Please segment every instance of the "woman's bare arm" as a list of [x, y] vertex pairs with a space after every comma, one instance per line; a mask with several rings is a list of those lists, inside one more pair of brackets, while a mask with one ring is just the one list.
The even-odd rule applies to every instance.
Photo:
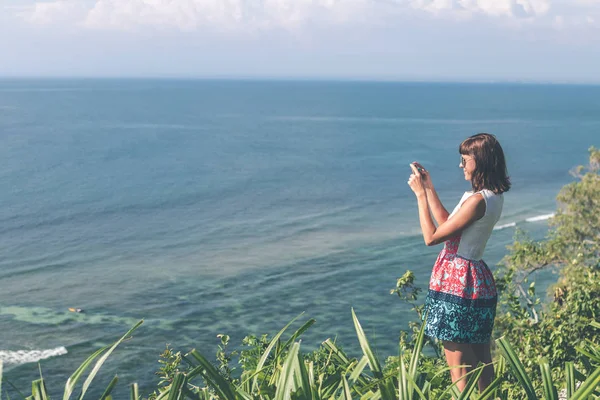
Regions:
[[411, 164], [411, 168], [414, 172], [409, 178], [408, 183], [415, 194], [417, 198], [419, 214], [419, 218], [424, 240], [427, 246], [431, 246], [441, 243], [455, 235], [461, 232], [471, 224], [485, 215], [486, 207], [485, 200], [481, 194], [476, 194], [468, 198], [453, 217], [436, 227], [433, 222], [426, 192], [421, 174], [418, 170], [417, 166]]
[[437, 193], [434, 187], [429, 173], [420, 163], [414, 162], [414, 164], [419, 172], [425, 189], [430, 210], [438, 225], [438, 226], [442, 224], [448, 220], [449, 214], [439, 198]]
[[439, 244], [461, 232], [473, 223], [485, 215], [486, 205], [485, 201], [481, 195], [475, 195], [466, 200], [452, 219], [447, 220], [436, 228], [431, 217], [426, 195], [417, 196], [418, 201], [419, 215], [420, 223], [425, 243], [428, 246]]

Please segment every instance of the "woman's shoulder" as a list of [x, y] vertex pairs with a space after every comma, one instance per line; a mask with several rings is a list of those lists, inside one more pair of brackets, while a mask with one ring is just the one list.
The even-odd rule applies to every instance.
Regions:
[[483, 193], [479, 192], [470, 192], [468, 196], [467, 195], [463, 202], [464, 204], [468, 203], [474, 205], [481, 203], [485, 204], [487, 199], [486, 200], [486, 196]]
[[501, 198], [502, 196], [503, 198], [503, 193], [496, 193], [489, 189], [483, 189], [475, 193], [479, 193], [486, 198], [497, 197]]

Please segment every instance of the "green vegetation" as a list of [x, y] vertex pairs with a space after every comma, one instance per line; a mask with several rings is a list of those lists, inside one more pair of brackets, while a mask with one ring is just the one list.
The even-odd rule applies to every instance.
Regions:
[[[328, 338], [313, 352], [302, 353], [300, 336], [316, 322], [310, 318], [287, 337], [286, 332], [298, 318], [292, 321], [274, 336], [247, 336], [238, 350], [229, 351], [229, 337], [221, 334], [215, 362], [195, 350], [184, 354], [169, 347], [160, 355], [159, 385], [147, 399], [241, 399], [289, 400], [298, 399], [403, 399], [538, 399], [555, 400], [560, 399], [600, 399], [600, 175], [600, 150], [590, 148], [590, 166], [577, 168], [574, 173], [578, 180], [564, 187], [558, 195], [559, 208], [545, 240], [536, 243], [520, 231], [503, 262], [497, 284], [501, 294], [495, 332], [495, 381], [482, 393], [478, 393], [476, 383], [483, 366], [478, 366], [467, 375], [467, 387], [461, 394], [452, 383], [438, 344], [424, 337], [422, 323], [411, 323], [400, 338], [398, 355], [390, 357], [383, 363], [376, 356], [354, 311], [352, 315], [362, 354], [356, 357], [346, 354], [337, 343]], [[139, 326], [141, 321], [113, 345], [97, 351], [76, 370], [66, 383], [63, 400], [70, 399], [86, 370], [92, 368], [78, 392], [78, 399], [83, 399], [96, 374], [110, 353]], [[415, 283], [413, 274], [409, 270], [398, 281], [392, 293], [412, 304], [417, 322], [421, 320], [423, 309], [419, 302], [420, 289]], [[544, 268], [560, 269], [559, 281], [551, 288], [552, 301], [542, 302], [531, 279], [531, 273]], [[32, 382], [32, 393], [27, 399], [48, 399], [43, 377]], [[117, 380], [115, 376], [100, 399], [109, 399]], [[140, 399], [136, 384], [132, 384], [130, 399]], [[434, 352], [422, 352], [429, 345]]]
[[[600, 150], [591, 147], [590, 151], [590, 162], [588, 167], [581, 166], [571, 172], [578, 179], [563, 188], [557, 196], [559, 207], [550, 224], [549, 234], [545, 240], [538, 242], [533, 241], [522, 232], [517, 232], [517, 237], [504, 261], [502, 275], [498, 280], [499, 291], [503, 296], [496, 322], [497, 335], [502, 335], [511, 343], [524, 362], [525, 367], [537, 383], [544, 374], [537, 366], [540, 355], [546, 355], [552, 377], [557, 380], [565, 379], [567, 367], [592, 371], [586, 357], [589, 353], [588, 347], [599, 344], [600, 336], [597, 323], [600, 319], [600, 175]], [[552, 301], [544, 303], [536, 293], [535, 282], [530, 282], [530, 274], [543, 268], [555, 268], [561, 272], [558, 281], [550, 290]], [[539, 394], [543, 388], [539, 384], [535, 388]]]

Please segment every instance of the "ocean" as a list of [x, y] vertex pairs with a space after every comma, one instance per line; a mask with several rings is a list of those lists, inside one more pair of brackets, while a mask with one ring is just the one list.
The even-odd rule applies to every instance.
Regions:
[[[0, 85], [0, 357], [4, 362], [4, 377], [25, 393], [38, 375], [38, 359], [51, 394], [59, 397], [67, 378], [92, 351], [115, 340], [142, 318], [143, 326], [109, 358], [90, 393], [99, 395], [115, 373], [121, 378], [116, 394], [125, 398], [129, 382], [138, 382], [144, 395], [156, 387], [157, 359], [167, 343], [183, 352], [195, 348], [212, 358], [217, 349], [219, 333], [229, 334], [234, 348], [246, 334], [275, 333], [297, 315], [318, 321], [303, 337], [302, 347], [307, 351], [334, 337], [352, 355], [360, 355], [350, 311], [353, 307], [381, 359], [397, 353], [398, 334], [416, 316], [389, 291], [407, 269], [414, 271], [421, 287], [425, 287], [440, 246], [426, 248], [420, 235], [415, 197], [406, 184], [412, 160], [421, 162], [430, 172], [445, 207], [451, 210], [469, 186], [459, 168], [458, 144], [477, 131], [495, 133], [504, 148], [513, 187], [506, 195], [503, 215], [487, 246], [485, 260], [495, 270], [518, 228], [541, 240], [546, 234], [560, 188], [573, 180], [568, 170], [587, 161], [587, 148], [598, 143], [600, 124], [600, 86], [296, 81], [230, 81], [123, 79], [3, 79]], [[552, 272], [539, 276], [543, 288], [557, 278]]]

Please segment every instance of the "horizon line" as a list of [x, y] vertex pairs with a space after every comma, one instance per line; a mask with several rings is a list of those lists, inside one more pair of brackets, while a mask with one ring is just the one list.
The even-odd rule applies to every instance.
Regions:
[[528, 85], [562, 85], [585, 86], [600, 86], [600, 81], [553, 80], [527, 79], [489, 78], [473, 79], [445, 78], [397, 78], [389, 77], [381, 78], [362, 76], [352, 77], [317, 76], [261, 76], [229, 75], [224, 76], [214, 75], [201, 75], [195, 76], [179, 75], [4, 75], [0, 74], [0, 80], [128, 80], [152, 80], [175, 81], [219, 81], [292, 82], [337, 82], [342, 83], [346, 82], [367, 83], [404, 83], [443, 84], [505, 84]]

